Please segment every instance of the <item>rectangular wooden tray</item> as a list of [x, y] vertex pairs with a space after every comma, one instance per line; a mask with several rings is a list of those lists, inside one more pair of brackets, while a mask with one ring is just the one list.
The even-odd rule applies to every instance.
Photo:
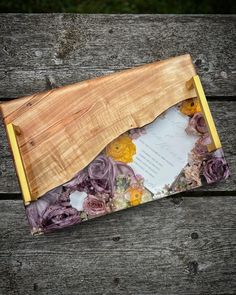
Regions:
[[200, 81], [196, 74], [190, 55], [181, 56], [119, 72], [108, 76], [82, 82], [0, 104], [15, 162], [17, 172], [25, 203], [35, 200], [47, 192], [71, 179], [76, 173], [88, 165], [109, 142], [130, 129], [144, 126], [152, 121], [170, 107], [186, 99], [198, 96], [212, 137], [212, 145], [209, 149], [220, 148], [220, 143]]

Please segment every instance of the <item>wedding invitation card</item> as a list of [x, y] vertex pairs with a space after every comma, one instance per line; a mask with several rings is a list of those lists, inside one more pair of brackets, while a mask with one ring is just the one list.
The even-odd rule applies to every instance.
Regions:
[[133, 140], [136, 146], [136, 153], [134, 157], [134, 160], [130, 165], [134, 170], [137, 173], [143, 176], [145, 180], [144, 186], [154, 194], [160, 193], [163, 188], [167, 185], [170, 187], [182, 170], [188, 163], [188, 155], [194, 147], [197, 137], [195, 134], [189, 135], [185, 132], [185, 129], [188, 124], [188, 117], [184, 116], [175, 106], [159, 117], [152, 123], [143, 128], [143, 134], [138, 138]]

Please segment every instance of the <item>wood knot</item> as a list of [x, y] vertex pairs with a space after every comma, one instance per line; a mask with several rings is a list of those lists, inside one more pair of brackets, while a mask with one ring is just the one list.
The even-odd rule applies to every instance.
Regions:
[[35, 142], [32, 140], [30, 140], [29, 143], [32, 147], [33, 146], [35, 145]]
[[113, 241], [117, 242], [121, 239], [119, 238], [121, 237], [117, 236], [112, 238], [113, 240]]
[[192, 232], [194, 233], [191, 233], [191, 238], [194, 239], [198, 239], [199, 235], [195, 232]]
[[38, 284], [36, 283], [33, 284], [33, 289], [34, 291], [38, 291]]
[[114, 278], [114, 280], [113, 281], [116, 286], [119, 285], [120, 281], [120, 279], [118, 278]]
[[200, 66], [202, 64], [202, 60], [200, 59], [196, 59], [195, 64], [196, 66]]
[[195, 261], [190, 262], [188, 264], [188, 268], [189, 274], [196, 275], [198, 272], [198, 263]]

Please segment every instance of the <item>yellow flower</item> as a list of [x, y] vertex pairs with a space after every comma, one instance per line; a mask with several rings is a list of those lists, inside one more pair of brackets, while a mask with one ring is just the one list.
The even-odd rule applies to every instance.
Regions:
[[127, 163], [132, 162], [133, 160], [133, 156], [136, 152], [136, 147], [134, 143], [133, 143], [131, 139], [127, 134], [123, 134], [114, 140], [109, 144], [107, 145], [106, 150], [106, 155], [111, 157], [112, 158], [117, 161], [121, 161]]
[[143, 193], [142, 189], [138, 188], [134, 188], [130, 187], [128, 190], [130, 194], [130, 202], [131, 206], [136, 206], [140, 204], [142, 199], [142, 193]]
[[190, 99], [183, 101], [180, 107], [180, 111], [184, 114], [190, 116], [191, 116], [198, 112], [201, 112], [201, 109], [199, 100], [196, 98], [192, 98], [194, 99]]

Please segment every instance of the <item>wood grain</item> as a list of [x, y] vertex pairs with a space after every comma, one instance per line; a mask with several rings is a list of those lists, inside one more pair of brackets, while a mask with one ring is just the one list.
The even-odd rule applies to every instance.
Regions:
[[[198, 191], [198, 197], [188, 195], [164, 199], [93, 220], [72, 228], [48, 236], [30, 237], [25, 215], [22, 200], [14, 201], [12, 193], [19, 192], [2, 124], [0, 128], [0, 196], [10, 200], [0, 200], [0, 294], [21, 294], [102, 294], [167, 295], [236, 294], [235, 277], [235, 246], [236, 236], [235, 232], [236, 144], [236, 106], [234, 101], [236, 97], [235, 68], [236, 16], [136, 15], [68, 15], [64, 14], [32, 15], [0, 15], [0, 100], [26, 95], [98, 76], [119, 70], [189, 52], [193, 55], [194, 62], [208, 96], [214, 96], [215, 100], [210, 100], [210, 105], [231, 171], [232, 178], [215, 186], [207, 186]], [[202, 190], [207, 190], [206, 195]]]
[[65, 294], [113, 294], [157, 295], [182, 294], [186, 295], [213, 294], [236, 294], [235, 267], [236, 230], [234, 197], [193, 197], [189, 196], [184, 198], [167, 198], [90, 221], [56, 233], [45, 236], [31, 237], [21, 201], [0, 201], [0, 228], [1, 232], [0, 251], [0, 288], [3, 294]]
[[190, 16], [184, 15], [88, 15], [64, 14], [11, 14], [0, 14], [0, 99], [11, 98], [28, 95], [48, 89], [77, 82], [135, 66], [187, 53], [191, 53], [198, 72], [202, 79], [204, 88], [208, 96], [235, 96], [236, 92], [236, 57], [235, 53], [236, 45], [236, 16], [232, 15], [195, 15]]
[[[209, 104], [215, 121], [227, 160], [229, 164], [231, 173], [231, 177], [226, 181], [212, 185], [197, 189], [203, 191], [231, 191], [235, 190], [236, 186], [236, 151], [235, 153], [236, 139], [235, 135], [236, 133], [236, 115], [235, 111], [236, 107], [236, 102], [232, 101], [223, 102], [221, 101], [210, 101]], [[0, 193], [19, 193], [19, 190], [11, 157], [6, 139], [5, 129], [2, 124], [0, 127], [0, 147], [1, 151], [0, 156], [0, 165], [1, 169], [0, 178]]]
[[17, 136], [20, 151], [32, 199], [36, 199], [52, 189], [68, 181], [91, 162], [110, 142], [128, 130], [134, 128], [141, 127], [149, 123], [170, 107], [186, 99], [196, 96], [195, 90], [187, 90], [186, 82], [196, 74], [190, 55], [184, 55], [178, 57], [138, 67], [95, 79], [81, 82], [75, 84], [33, 95], [29, 98], [22, 98], [20, 102], [10, 101], [0, 104], [5, 124], [12, 123], [20, 128], [21, 134]]

